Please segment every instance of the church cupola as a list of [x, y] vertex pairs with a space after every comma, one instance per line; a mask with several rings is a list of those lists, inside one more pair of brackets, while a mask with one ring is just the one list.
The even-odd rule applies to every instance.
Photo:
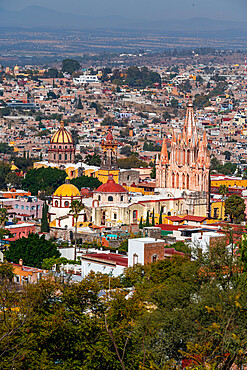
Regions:
[[102, 140], [101, 145], [103, 152], [100, 168], [102, 170], [108, 170], [106, 171], [114, 170], [118, 170], [117, 157], [117, 152], [118, 144], [114, 139], [111, 131], [110, 129], [105, 139]]
[[74, 143], [72, 137], [72, 135], [65, 129], [63, 120], [62, 122], [61, 120], [60, 128], [56, 131], [52, 137], [50, 142], [50, 146], [48, 150], [48, 161], [51, 163], [63, 164], [70, 163], [74, 163], [75, 161], [75, 152]]

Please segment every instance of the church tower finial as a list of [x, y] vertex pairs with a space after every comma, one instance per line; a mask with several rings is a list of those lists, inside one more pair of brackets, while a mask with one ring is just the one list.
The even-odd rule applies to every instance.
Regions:
[[163, 137], [163, 141], [161, 153], [161, 157], [160, 157], [162, 165], [163, 164], [168, 164], [169, 162], [168, 156], [167, 147], [166, 139], [164, 138]]

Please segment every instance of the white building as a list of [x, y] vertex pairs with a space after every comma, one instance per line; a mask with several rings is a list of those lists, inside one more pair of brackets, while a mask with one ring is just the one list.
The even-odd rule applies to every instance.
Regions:
[[86, 75], [81, 75], [77, 78], [73, 78], [74, 85], [75, 84], [86, 84], [99, 83], [99, 81], [97, 75], [88, 75], [84, 74]]

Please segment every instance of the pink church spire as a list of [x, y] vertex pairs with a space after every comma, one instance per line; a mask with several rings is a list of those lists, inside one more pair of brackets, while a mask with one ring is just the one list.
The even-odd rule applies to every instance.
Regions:
[[194, 118], [193, 103], [191, 97], [188, 103], [186, 115], [184, 126], [183, 129], [183, 138], [188, 144], [189, 140], [190, 140], [195, 143], [197, 140], [197, 131], [195, 122]]
[[168, 164], [169, 162], [168, 156], [167, 145], [166, 140], [167, 139], [163, 138], [163, 141], [161, 153], [161, 163], [164, 164]]
[[199, 168], [202, 168], [205, 162], [205, 153], [204, 149], [203, 138], [201, 139], [199, 139], [199, 149], [198, 154], [197, 165], [198, 163]]

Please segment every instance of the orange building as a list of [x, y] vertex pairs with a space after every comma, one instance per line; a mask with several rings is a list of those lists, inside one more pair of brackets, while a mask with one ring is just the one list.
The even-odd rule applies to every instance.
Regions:
[[16, 199], [18, 197], [24, 197], [31, 196], [31, 192], [30, 191], [18, 190], [17, 190], [13, 188], [8, 191], [0, 191], [0, 198], [10, 199], [8, 198]]

